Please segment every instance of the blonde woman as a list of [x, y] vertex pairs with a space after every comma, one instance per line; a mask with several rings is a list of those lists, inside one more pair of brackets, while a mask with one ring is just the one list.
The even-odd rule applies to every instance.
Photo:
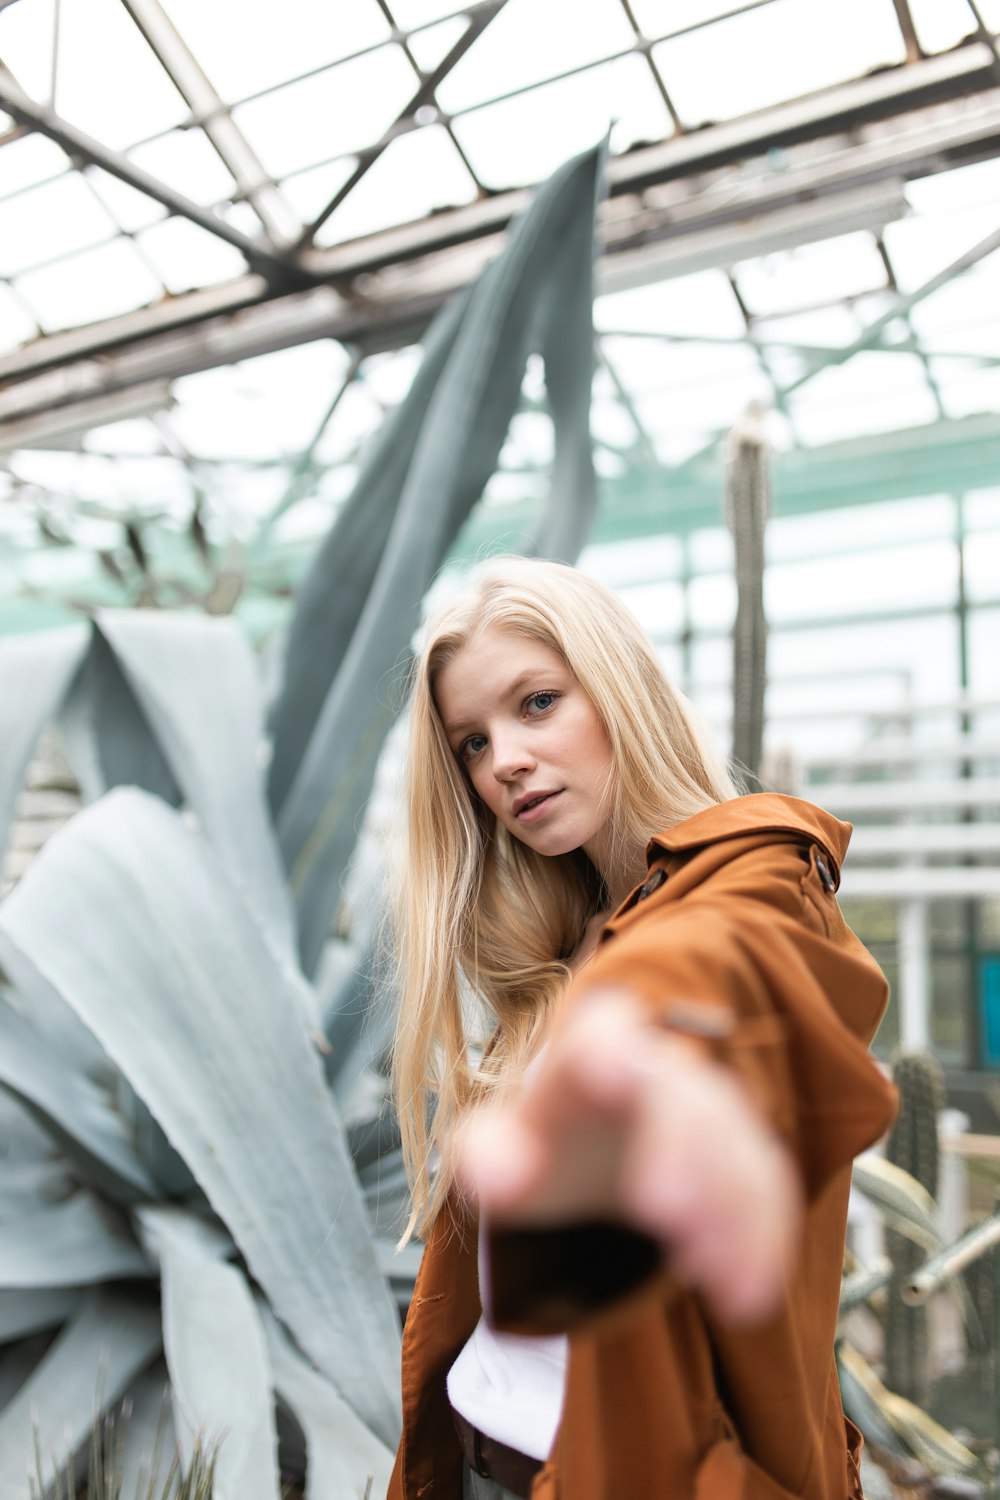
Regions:
[[395, 1052], [396, 1097], [413, 1192], [412, 1232], [428, 1240], [403, 1339], [403, 1432], [389, 1500], [556, 1500], [840, 1500], [860, 1496], [858, 1436], [841, 1412], [833, 1350], [851, 1159], [888, 1127], [894, 1098], [867, 1051], [886, 999], [882, 974], [844, 923], [834, 895], [850, 829], [808, 803], [775, 795], [741, 796], [631, 615], [608, 590], [563, 565], [513, 559], [488, 564], [465, 594], [428, 623], [411, 698], [405, 857], [394, 886], [402, 998]]

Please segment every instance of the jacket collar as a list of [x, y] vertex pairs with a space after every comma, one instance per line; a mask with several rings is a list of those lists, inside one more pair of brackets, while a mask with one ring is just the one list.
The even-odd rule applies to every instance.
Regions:
[[651, 863], [663, 854], [681, 852], [727, 840], [768, 833], [797, 834], [805, 840], [819, 845], [838, 870], [844, 858], [852, 830], [851, 825], [840, 821], [822, 809], [804, 800], [773, 792], [743, 796], [710, 807], [655, 835], [647, 847], [647, 861]]

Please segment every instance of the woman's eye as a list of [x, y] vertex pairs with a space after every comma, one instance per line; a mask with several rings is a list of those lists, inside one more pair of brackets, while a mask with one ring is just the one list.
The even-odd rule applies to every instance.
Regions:
[[471, 735], [464, 740], [459, 749], [460, 758], [469, 759], [479, 754], [486, 745], [486, 737], [482, 735]]
[[540, 691], [530, 695], [526, 705], [531, 712], [540, 713], [547, 711], [555, 702], [559, 695], [554, 691]]

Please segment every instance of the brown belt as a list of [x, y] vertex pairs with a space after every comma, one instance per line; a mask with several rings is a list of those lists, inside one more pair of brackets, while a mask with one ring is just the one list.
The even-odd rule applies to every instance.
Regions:
[[464, 1456], [470, 1467], [481, 1476], [492, 1479], [504, 1488], [525, 1500], [530, 1496], [533, 1479], [542, 1467], [542, 1461], [524, 1454], [479, 1431], [452, 1407], [452, 1416]]

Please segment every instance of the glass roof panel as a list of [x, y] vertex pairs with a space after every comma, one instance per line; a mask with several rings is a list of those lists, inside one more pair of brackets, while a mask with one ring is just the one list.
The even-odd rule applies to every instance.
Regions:
[[965, 498], [965, 519], [968, 530], [991, 529], [1000, 526], [1000, 488], [991, 488], [983, 490], [970, 491]]
[[226, 99], [238, 100], [388, 40], [392, 31], [375, 0], [364, 0], [318, 5], [312, 0], [283, 0], [278, 10], [270, 0], [173, 0], [163, 0], [164, 7], [218, 92]]
[[655, 384], [631, 387], [637, 391], [635, 405], [641, 419], [651, 427], [712, 432], [730, 425], [742, 416], [752, 401], [768, 403], [772, 394], [771, 385], [751, 350], [745, 346], [734, 346], [730, 349], [689, 344], [679, 348], [659, 350], [660, 375]]
[[398, 404], [407, 392], [422, 359], [422, 350], [417, 346], [409, 346], [398, 350], [371, 356], [364, 360], [359, 375], [366, 389], [371, 392], [382, 406], [388, 409]]
[[454, 0], [391, 0], [390, 9], [394, 20], [399, 27], [406, 30], [426, 25], [452, 15], [465, 15], [462, 6]]
[[434, 69], [468, 30], [468, 21], [463, 15], [444, 20], [438, 24], [413, 33], [408, 39], [408, 46], [419, 67], [428, 73]]
[[988, 159], [931, 176], [916, 178], [907, 184], [906, 197], [917, 212], [944, 213], [978, 205], [995, 206], [1000, 197], [1000, 160]]
[[26, 272], [16, 279], [15, 285], [45, 332], [52, 332], [123, 313], [162, 297], [163, 286], [144, 265], [132, 247], [125, 240], [120, 239], [53, 265]]
[[753, 314], [768, 315], [807, 309], [821, 302], [827, 303], [878, 289], [886, 284], [886, 270], [873, 237], [869, 233], [858, 232], [819, 243], [779, 252], [742, 263], [735, 268], [737, 284], [746, 305]]
[[822, 352], [831, 348], [839, 348], [853, 342], [860, 332], [860, 323], [849, 306], [843, 303], [823, 308], [769, 318], [754, 319], [754, 337], [762, 344], [781, 344], [798, 347], [808, 351]]
[[124, 420], [92, 429], [85, 435], [83, 446], [87, 451], [117, 454], [161, 454], [163, 449], [163, 440], [152, 422], [145, 420]]
[[947, 283], [912, 309], [909, 316], [910, 323], [926, 349], [936, 352], [960, 353], [1000, 358], [1000, 305], [996, 292], [1000, 255], [995, 254], [960, 277]]
[[476, 188], [453, 142], [442, 127], [424, 127], [406, 134], [391, 142], [315, 236], [318, 246], [332, 244], [407, 221], [420, 219], [436, 209], [471, 202], [476, 196]]
[[930, 371], [939, 389], [946, 416], [956, 419], [980, 413], [995, 413], [1000, 410], [1000, 369], [996, 366], [984, 367], [973, 361], [942, 357], [930, 359]]
[[84, 175], [98, 197], [104, 204], [122, 229], [129, 232], [145, 227], [164, 217], [167, 211], [163, 206], [149, 196], [98, 167], [90, 166], [85, 169]]
[[884, 235], [899, 288], [904, 292], [914, 291], [979, 244], [995, 235], [1000, 225], [1000, 216], [995, 205], [969, 208], [941, 214], [922, 213], [919, 220], [904, 220], [887, 226]]
[[70, 165], [67, 156], [56, 143], [38, 134], [27, 134], [3, 144], [0, 156], [0, 192], [4, 197], [67, 172]]
[[340, 154], [348, 154], [382, 137], [419, 86], [417, 76], [399, 45], [389, 45], [238, 106], [232, 113], [268, 172], [278, 177]]
[[22, 88], [36, 100], [49, 100], [52, 94], [56, 0], [37, 0], [31, 5], [21, 4], [9, 5], [4, 9], [2, 35], [3, 45], [0, 57]]
[[815, 0], [775, 0], [768, 4], [668, 41], [653, 49], [653, 55], [681, 118], [690, 126], [728, 119], [853, 78], [873, 69], [905, 61], [905, 48], [891, 0], [840, 0], [836, 8], [816, 6]]
[[638, 435], [636, 423], [618, 400], [598, 396], [593, 403], [591, 413], [591, 431], [596, 442], [617, 449], [629, 450], [634, 446]]
[[117, 232], [117, 226], [81, 176], [72, 173], [0, 201], [0, 275], [9, 276], [19, 271], [107, 240]]
[[939, 52], [957, 44], [976, 30], [976, 23], [966, 0], [908, 0], [909, 7], [920, 44], [928, 52]]
[[241, 253], [230, 244], [190, 221], [177, 217], [170, 217], [137, 234], [136, 241], [150, 267], [160, 278], [169, 292], [178, 293], [234, 279], [245, 271], [246, 263]]
[[598, 297], [595, 304], [595, 325], [605, 330], [727, 338], [739, 338], [745, 335], [745, 323], [729, 280], [722, 271], [710, 270]]
[[[653, 63], [635, 46], [632, 15], [663, 65], [665, 90], [695, 124], [903, 62], [887, 87], [909, 80], [895, 0], [591, 0], [510, 0], [411, 122], [404, 114], [422, 80], [465, 34], [470, 18], [450, 0], [349, 0], [317, 10], [312, 0], [287, 0], [279, 36], [264, 0], [161, 0], [223, 103], [201, 127], [174, 89], [120, 0], [77, 0], [63, 7], [56, 102], [70, 123], [90, 130], [171, 186], [258, 238], [263, 218], [281, 238], [320, 218], [361, 162], [369, 166], [317, 233], [320, 248], [474, 201], [478, 188], [460, 153], [489, 189], [531, 184], [614, 126], [611, 153], [672, 137], [673, 125]], [[946, 171], [933, 143], [906, 191], [913, 213], [884, 234], [888, 266], [870, 229], [806, 245], [790, 231], [787, 247], [761, 257], [750, 236], [768, 243], [768, 212], [749, 213], [744, 227], [711, 229], [735, 266], [600, 295], [595, 311], [607, 362], [595, 378], [593, 423], [599, 472], [643, 490], [656, 463], [718, 455], [725, 430], [755, 400], [773, 404], [787, 385], [789, 414], [768, 409], [766, 427], [777, 449], [933, 423], [932, 442], [950, 419], [1000, 411], [1000, 255], [957, 277], [908, 311], [890, 281], [909, 293], [996, 227], [1000, 160]], [[102, 427], [86, 431], [87, 413], [46, 430], [43, 409], [36, 449], [9, 457], [25, 549], [39, 545], [38, 506], [56, 529], [103, 546], [140, 495], [168, 552], [188, 522], [196, 483], [212, 536], [250, 538], [290, 489], [303, 496], [269, 535], [296, 545], [267, 551], [268, 578], [285, 589], [307, 538], [320, 532], [354, 480], [356, 456], [407, 386], [417, 357], [412, 349], [365, 357], [353, 373], [352, 352], [323, 340], [105, 401]], [[11, 343], [33, 338], [35, 314], [50, 332], [150, 305], [170, 315], [170, 295], [247, 275], [237, 250], [93, 166], [79, 173], [59, 147], [16, 127], [0, 152], [0, 326]], [[606, 205], [607, 221], [647, 246], [684, 237], [686, 216], [706, 218], [761, 189], [782, 195], [784, 169], [808, 178], [850, 158], [848, 135], [826, 139], [629, 190]], [[552, 433], [534, 368], [489, 501], [497, 508], [544, 492]], [[55, 0], [0, 1], [0, 55], [41, 98], [50, 87]], [[948, 46], [973, 29], [967, 0], [910, 0], [926, 50]], [[983, 92], [914, 120], [973, 131], [990, 95]], [[602, 260], [602, 286], [671, 271], [647, 260]], [[873, 155], [903, 123], [898, 117], [862, 125], [856, 140]], [[832, 364], [883, 313], [892, 317], [863, 354]], [[5, 390], [7, 410], [29, 409], [31, 381]], [[408, 277], [375, 276], [376, 293], [405, 296]], [[281, 184], [250, 195], [258, 177], [254, 154]], [[701, 461], [681, 478], [687, 496], [703, 488]], [[17, 577], [17, 556], [0, 576], [0, 607]], [[80, 600], [110, 587], [95, 567]], [[1000, 26], [1000, 0], [979, 0], [989, 21]], [[971, 436], [953, 433], [975, 474]], [[146, 344], [143, 368], [156, 369], [156, 338]], [[158, 79], [136, 103], [132, 79]], [[130, 68], [128, 46], [143, 48], [144, 66]], [[693, 133], [683, 149], [698, 157], [702, 140]], [[199, 338], [196, 327], [177, 336], [176, 347]], [[280, 337], [282, 307], [266, 308]], [[441, 262], [461, 269], [463, 250]], [[152, 326], [141, 312], [128, 329]], [[411, 62], [400, 41], [411, 32]]]
[[131, 160], [139, 167], [193, 201], [203, 204], [212, 204], [230, 196], [234, 189], [234, 179], [203, 132], [177, 130], [135, 147], [128, 153]]
[[12, 349], [34, 337], [37, 331], [37, 326], [20, 300], [6, 285], [0, 283], [0, 350]]
[[[708, 23], [721, 17], [747, 8], [747, 0], [631, 0], [632, 9], [644, 35], [650, 39], [659, 38]], [[772, 0], [752, 0], [752, 3], [772, 3]]]
[[280, 189], [285, 200], [303, 223], [311, 222], [322, 213], [332, 199], [352, 174], [357, 163], [355, 158], [348, 156], [289, 175], [281, 180]]
[[458, 112], [506, 94], [558, 76], [632, 48], [636, 37], [618, 0], [587, 0], [587, 25], [580, 25], [578, 0], [509, 0], [437, 90], [438, 101], [447, 112]]
[[334, 465], [355, 457], [362, 442], [375, 428], [385, 415], [385, 408], [369, 388], [354, 382], [344, 393], [316, 448], [315, 456], [318, 463]]
[[170, 426], [184, 445], [198, 457], [220, 459], [271, 458], [304, 449], [314, 438], [334, 391], [346, 372], [348, 357], [340, 345], [326, 340], [242, 362], [230, 370], [213, 370], [185, 378], [174, 385], [179, 404], [170, 417]]
[[57, 113], [110, 148], [119, 149], [183, 122], [189, 112], [184, 101], [119, 0], [74, 0], [74, 4], [59, 6], [58, 64], [54, 104]]
[[914, 427], [935, 420], [939, 413], [920, 358], [901, 352], [865, 351], [856, 355], [846, 364], [823, 368], [789, 398], [794, 424], [803, 444], [825, 443], [859, 434]]
[[664, 139], [672, 133], [671, 120], [645, 60], [634, 54], [454, 118], [454, 132], [479, 177], [494, 189], [538, 181], [571, 155], [595, 143], [611, 128], [611, 147], [618, 152], [638, 141]]

